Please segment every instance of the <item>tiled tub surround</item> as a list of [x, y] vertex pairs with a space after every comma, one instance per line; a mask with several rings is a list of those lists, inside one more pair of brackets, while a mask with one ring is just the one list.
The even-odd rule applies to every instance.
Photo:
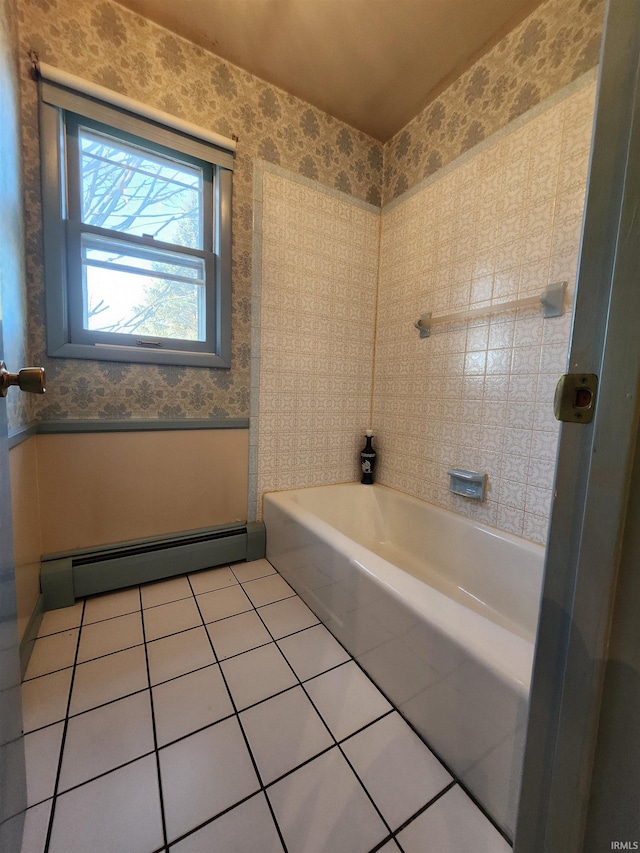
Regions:
[[113, 851], [132, 853], [228, 853], [231, 849], [245, 853], [364, 853], [371, 850], [452, 853], [508, 853], [510, 846], [343, 649], [265, 559], [197, 573], [97, 597], [45, 615], [23, 687], [29, 802], [22, 853], [79, 853]]
[[[265, 164], [256, 179], [254, 256], [261, 260], [254, 270], [252, 362], [252, 430], [250, 458], [250, 517], [260, 517], [262, 493], [357, 479], [357, 453], [370, 418], [367, 401], [368, 373], [375, 350], [371, 421], [380, 453], [377, 478], [383, 484], [539, 543], [546, 540], [558, 431], [552, 412], [553, 390], [566, 362], [595, 95], [595, 72], [590, 72], [382, 210], [376, 297], [377, 246], [374, 213], [318, 185]], [[543, 320], [541, 310], [525, 309], [434, 329], [429, 339], [420, 339], [412, 324], [426, 311], [444, 314], [540, 294], [550, 282], [568, 281], [564, 317]], [[447, 471], [451, 466], [486, 471], [490, 479], [486, 503], [478, 504], [448, 493]]]
[[514, 831], [544, 555], [544, 548], [379, 485], [369, 486], [353, 483], [265, 495], [264, 504], [268, 557], [271, 562], [478, 799], [510, 836]]
[[[552, 409], [554, 386], [565, 367], [589, 153], [595, 91], [594, 74], [588, 74], [546, 108], [538, 108], [430, 179], [426, 183], [383, 210], [382, 217], [373, 414], [379, 456], [378, 479], [381, 483], [543, 544], [546, 538], [558, 432]], [[549, 283], [569, 281], [565, 316], [544, 321], [540, 311], [527, 309], [433, 329], [429, 339], [420, 339], [412, 324], [426, 311], [439, 315], [541, 293]], [[489, 473], [487, 502], [476, 504], [448, 493], [447, 470], [454, 466]]]
[[341, 482], [357, 478], [356, 450], [369, 423], [378, 256], [379, 211], [341, 194], [263, 164], [254, 179], [261, 191], [256, 199], [257, 244], [262, 246], [261, 269], [254, 288], [254, 361], [252, 369], [252, 392], [259, 397], [259, 437], [254, 423], [253, 439], [252, 473], [257, 472], [257, 512], [260, 512], [262, 492]]

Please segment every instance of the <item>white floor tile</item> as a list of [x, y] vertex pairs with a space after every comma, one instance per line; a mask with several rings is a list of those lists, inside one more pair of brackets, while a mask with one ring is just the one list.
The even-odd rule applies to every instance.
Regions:
[[298, 686], [243, 712], [240, 716], [243, 727], [247, 736], [263, 782], [266, 785], [331, 746], [335, 743], [302, 689]]
[[391, 705], [357, 666], [354, 662], [349, 662], [305, 683], [305, 687], [315, 705], [337, 739], [342, 739], [373, 720], [391, 710]]
[[318, 623], [318, 619], [300, 598], [296, 596], [260, 608], [260, 615], [274, 638], [278, 639]]
[[59, 761], [64, 723], [61, 722], [29, 734], [24, 737], [25, 757], [27, 781], [27, 805], [32, 806], [53, 796]]
[[210, 818], [258, 790], [259, 784], [236, 717], [230, 718], [160, 750], [160, 762], [168, 837], [170, 842]]
[[258, 607], [272, 603], [294, 596], [296, 592], [278, 575], [272, 575], [263, 578], [247, 582], [243, 587], [245, 592], [249, 597], [254, 605]]
[[154, 712], [159, 746], [163, 746], [181, 737], [220, 720], [234, 711], [218, 665], [212, 665], [153, 687]]
[[25, 675], [25, 679], [29, 679], [71, 666], [74, 662], [76, 651], [79, 629], [74, 629], [66, 632], [51, 635], [35, 641], [28, 666]]
[[252, 580], [272, 574], [275, 574], [275, 569], [265, 558], [243, 563], [232, 564], [231, 568], [235, 576], [240, 583]]
[[399, 842], [406, 853], [423, 853], [425, 849], [436, 850], [440, 853], [511, 853], [510, 846], [463, 791], [456, 785], [397, 835]]
[[143, 608], [151, 607], [167, 603], [192, 596], [191, 588], [186, 577], [177, 577], [164, 581], [160, 581], [143, 585], [141, 586], [142, 604]]
[[334, 748], [268, 788], [268, 795], [288, 849], [297, 853], [366, 853], [386, 836], [388, 832], [343, 756]]
[[393, 839], [386, 844], [375, 853], [400, 853], [400, 848]]
[[150, 700], [148, 692], [144, 692], [117, 701], [69, 719], [62, 761], [59, 789], [63, 791], [87, 781], [151, 751], [154, 747]]
[[142, 644], [143, 640], [142, 625], [142, 618], [140, 613], [133, 613], [84, 626], [82, 629], [78, 654], [78, 664], [95, 658], [131, 647]]
[[241, 614], [209, 624], [206, 627], [213, 644], [216, 655], [221, 660], [271, 642], [271, 637], [256, 612], [252, 610]]
[[272, 643], [222, 662], [221, 666], [237, 707], [240, 710], [297, 684], [297, 680], [276, 645]]
[[198, 627], [185, 632], [151, 642], [147, 646], [151, 684], [156, 684], [214, 663], [215, 659], [207, 633], [203, 627]]
[[196, 595], [206, 592], [219, 589], [230, 586], [236, 585], [238, 582], [231, 569], [228, 567], [219, 567], [193, 573], [188, 576], [193, 590]]
[[51, 809], [52, 800], [48, 800], [27, 810], [25, 816], [21, 853], [43, 853], [45, 846]]
[[47, 611], [44, 613], [38, 633], [38, 637], [42, 637], [51, 634], [69, 630], [80, 626], [82, 618], [83, 606], [83, 602], [81, 601], [69, 607], [65, 607]]
[[318, 625], [279, 640], [278, 644], [301, 681], [320, 674], [333, 667], [346, 662], [350, 660], [350, 656], [323, 625]]
[[140, 611], [140, 595], [138, 587], [134, 587], [90, 597], [86, 599], [83, 624], [85, 625], [106, 619]]
[[146, 642], [148, 642], [201, 625], [202, 621], [193, 597], [143, 610]]
[[229, 587], [198, 595], [197, 600], [205, 623], [211, 622], [239, 614], [239, 613], [253, 609], [250, 601], [245, 594], [240, 585]]
[[385, 717], [343, 743], [343, 749], [350, 762], [392, 830], [395, 830], [453, 781], [450, 775], [406, 723], [396, 712]]
[[147, 688], [148, 680], [145, 652], [143, 645], [135, 647], [108, 655], [80, 664], [76, 667], [69, 714], [74, 715]]
[[22, 683], [22, 703], [23, 729], [25, 733], [61, 720], [66, 716], [72, 672], [72, 667]]
[[274, 822], [263, 793], [259, 793], [219, 818], [170, 848], [171, 853], [282, 853], [283, 849]]
[[149, 853], [162, 845], [163, 839], [156, 760], [154, 756], [148, 756], [62, 795], [57, 801], [49, 853], [107, 853]]

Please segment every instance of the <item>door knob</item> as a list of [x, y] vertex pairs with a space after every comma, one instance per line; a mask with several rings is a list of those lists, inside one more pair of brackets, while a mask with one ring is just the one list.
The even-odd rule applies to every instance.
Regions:
[[46, 380], [44, 368], [23, 368], [16, 374], [9, 373], [4, 362], [0, 360], [0, 397], [6, 397], [9, 387], [14, 386], [18, 386], [21, 391], [32, 393], [41, 394], [45, 393], [46, 387]]

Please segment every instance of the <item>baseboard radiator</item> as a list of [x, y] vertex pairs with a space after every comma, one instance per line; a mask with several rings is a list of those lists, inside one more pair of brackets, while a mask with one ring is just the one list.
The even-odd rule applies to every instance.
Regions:
[[44, 556], [41, 561], [41, 588], [44, 610], [70, 606], [79, 598], [102, 592], [111, 591], [155, 580], [165, 579], [190, 572], [240, 561], [258, 559], [265, 556], [265, 530], [263, 522], [219, 526], [192, 531], [182, 534], [164, 536], [107, 546], [97, 549]]

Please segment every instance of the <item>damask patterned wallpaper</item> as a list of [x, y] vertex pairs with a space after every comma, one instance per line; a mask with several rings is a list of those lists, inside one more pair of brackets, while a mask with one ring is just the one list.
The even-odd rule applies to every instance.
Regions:
[[385, 145], [383, 202], [387, 203], [435, 172], [596, 65], [598, 61], [605, 4], [604, 0], [547, 0], [543, 4], [455, 81]]
[[[23, 104], [30, 332], [33, 358], [47, 366], [50, 389], [45, 400], [39, 401], [37, 416], [43, 420], [74, 418], [192, 418], [247, 417], [249, 413], [250, 313], [253, 159], [263, 159], [379, 206], [381, 199], [382, 173], [382, 144], [108, 0], [18, 0]], [[231, 371], [45, 358], [45, 351], [36, 86], [29, 76], [28, 50], [36, 49], [41, 60], [228, 136], [238, 134], [239, 140], [234, 178], [233, 221], [233, 359]]]

